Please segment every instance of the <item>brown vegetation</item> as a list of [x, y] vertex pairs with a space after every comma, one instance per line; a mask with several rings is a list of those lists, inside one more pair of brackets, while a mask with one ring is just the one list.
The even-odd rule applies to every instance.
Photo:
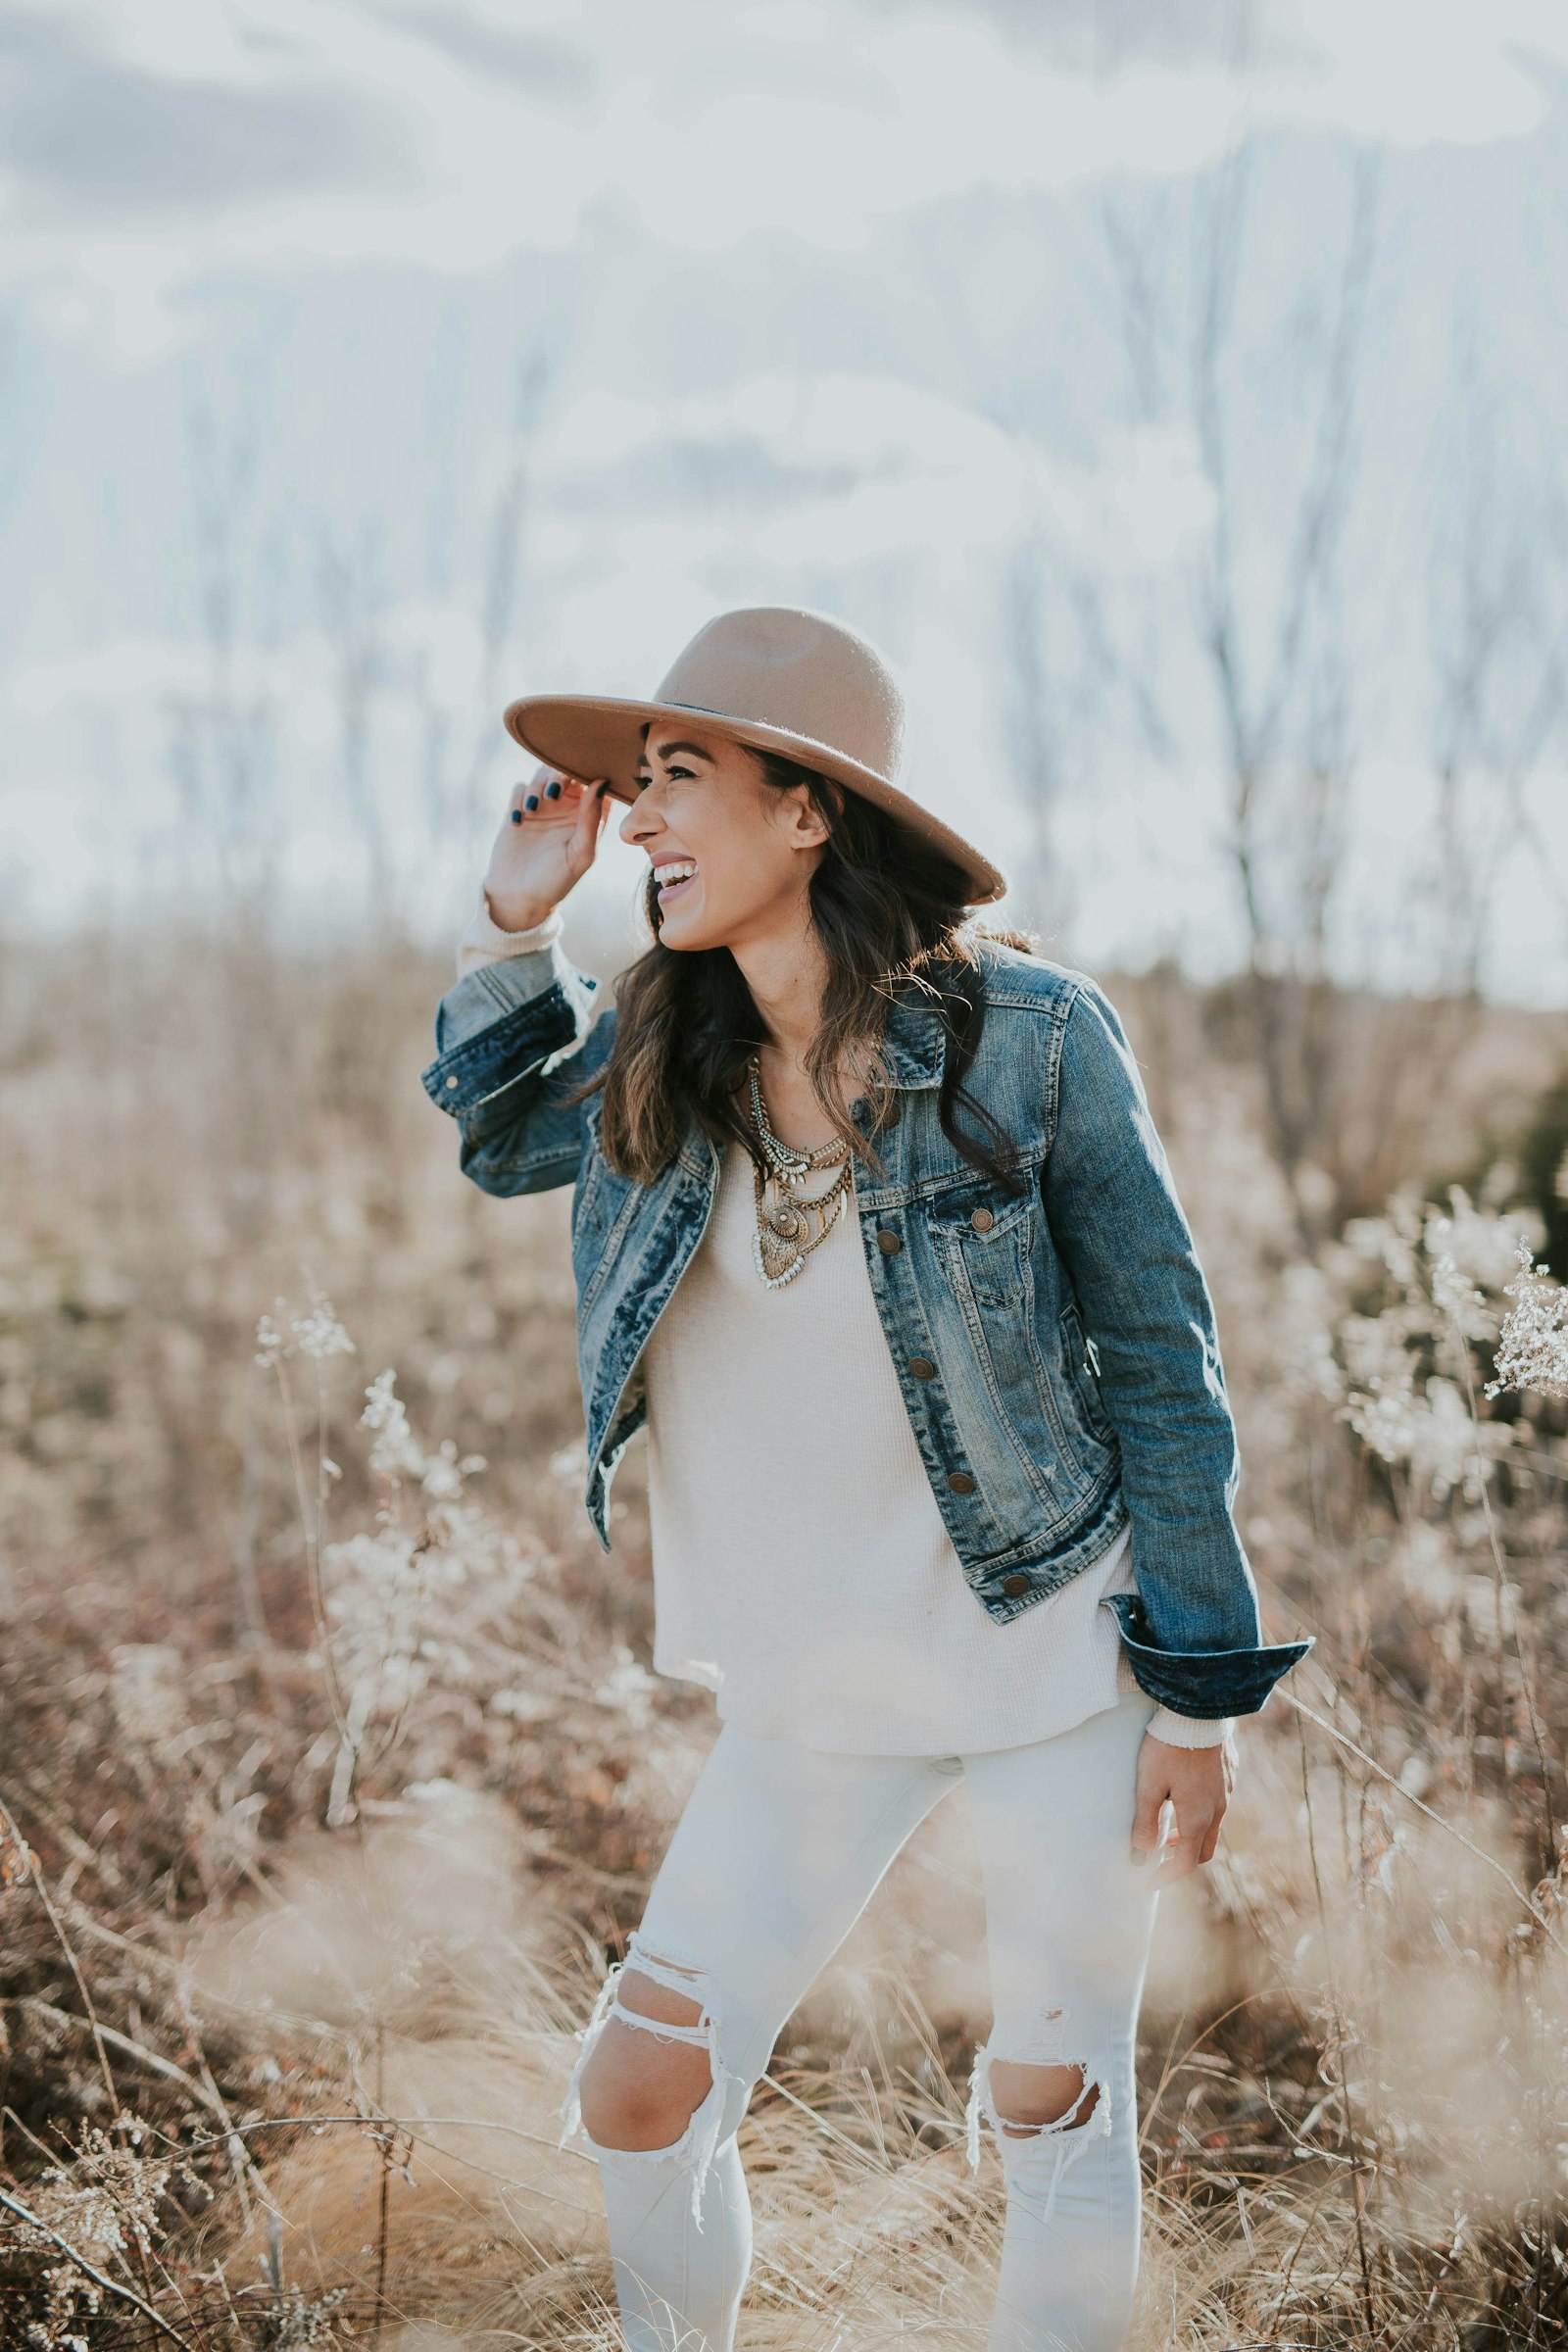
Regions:
[[[8, 1144], [0, 1185], [0, 2336], [22, 2345], [152, 2343], [612, 2346], [610, 2277], [592, 2167], [555, 2146], [573, 2033], [640, 1907], [713, 1724], [708, 1699], [649, 1676], [650, 1591], [639, 1452], [618, 1474], [612, 1559], [585, 1521], [564, 1195], [498, 1203], [461, 1182], [450, 1129], [417, 1088], [443, 970], [404, 949], [310, 958], [173, 937], [0, 954], [0, 1083]], [[1558, 1075], [1550, 1022], [1475, 1014], [1420, 1119], [1389, 1117], [1389, 1066], [1446, 1025], [1415, 1006], [1339, 1005], [1345, 1165], [1323, 1169], [1315, 1255], [1302, 1252], [1312, 1171], [1279, 1174], [1261, 1093], [1227, 1007], [1165, 975], [1119, 987], [1216, 1294], [1248, 1465], [1242, 1511], [1273, 1639], [1311, 1631], [1318, 1646], [1244, 1732], [1242, 1783], [1216, 1864], [1165, 1895], [1141, 2041], [1148, 2236], [1136, 2347], [1548, 2345], [1568, 2323], [1568, 1923], [1560, 1913], [1568, 1617], [1560, 1581], [1568, 1458], [1560, 1401], [1486, 1396], [1515, 1225], [1539, 1236], [1546, 1202], [1522, 1192], [1553, 1160], [1535, 1113]], [[744, 2130], [760, 2252], [742, 2341], [755, 2346], [982, 2345], [1002, 2217], [995, 2152], [975, 2183], [961, 2162], [963, 2082], [986, 2018], [982, 1913], [956, 1794], [922, 1831], [787, 2034]], [[1353, 1163], [1399, 1197], [1387, 1213], [1339, 1231], [1336, 1220]]]

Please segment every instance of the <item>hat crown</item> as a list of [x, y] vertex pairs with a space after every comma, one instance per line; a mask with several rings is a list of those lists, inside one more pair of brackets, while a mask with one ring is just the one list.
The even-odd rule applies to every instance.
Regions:
[[876, 648], [851, 628], [825, 615], [794, 608], [759, 607], [726, 612], [709, 622], [681, 653], [658, 688], [655, 700], [728, 719], [785, 731], [846, 757], [890, 783], [898, 773], [905, 744], [905, 696], [897, 678]]

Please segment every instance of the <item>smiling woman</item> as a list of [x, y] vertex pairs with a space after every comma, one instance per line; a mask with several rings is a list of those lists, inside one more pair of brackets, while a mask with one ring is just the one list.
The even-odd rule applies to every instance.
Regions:
[[[625, 1959], [610, 1971], [582, 2037], [563, 2115], [601, 2167], [626, 2345], [639, 2352], [679, 2340], [730, 2352], [752, 2247], [737, 2131], [778, 2034], [919, 1821], [964, 1778], [985, 1867], [995, 2019], [974, 2066], [965, 2140], [974, 2166], [989, 2122], [1008, 2190], [992, 2352], [1114, 2352], [1128, 2325], [1140, 2239], [1134, 2028], [1159, 1887], [1211, 1858], [1236, 1769], [1230, 1717], [1254, 1711], [1307, 1643], [1261, 1644], [1254, 1586], [1231, 1517], [1237, 1459], [1209, 1300], [1120, 1023], [1097, 988], [967, 912], [1004, 888], [997, 868], [898, 785], [903, 698], [876, 649], [824, 615], [769, 608], [720, 615], [685, 652], [652, 704], [539, 698], [511, 707], [512, 732], [557, 767], [514, 795], [438, 1027], [427, 1090], [460, 1122], [465, 1172], [498, 1195], [574, 1184], [571, 1239], [592, 1521], [610, 1550], [609, 1482], [634, 1432], [647, 1425], [659, 1671], [713, 1689], [722, 1722]], [[594, 859], [610, 794], [626, 802], [621, 836], [647, 854], [650, 942], [596, 1021], [596, 985], [561, 953], [559, 903]]]

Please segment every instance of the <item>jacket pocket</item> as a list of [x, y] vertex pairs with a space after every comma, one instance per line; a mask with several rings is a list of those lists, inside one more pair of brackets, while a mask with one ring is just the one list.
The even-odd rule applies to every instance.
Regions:
[[1013, 1198], [992, 1183], [962, 1182], [924, 1203], [924, 1223], [942, 1287], [932, 1297], [927, 1312], [939, 1358], [963, 1334], [971, 1372], [968, 1380], [949, 1384], [966, 1451], [996, 1493], [1005, 1490], [1007, 1458], [1022, 1466], [1028, 1487], [1054, 1526], [1089, 1483], [1062, 1416], [1063, 1402], [1055, 1394], [1061, 1375], [1044, 1361], [1037, 1327], [1035, 1249], [1040, 1243], [1040, 1223], [1033, 1198]]
[[1033, 1277], [1030, 1259], [1034, 1237], [1035, 1208], [1032, 1197], [1017, 1199], [991, 1188], [964, 1186], [932, 1201], [929, 1210], [930, 1231], [946, 1275], [962, 1302], [965, 1292], [981, 1305], [1029, 1317], [1033, 1303]]
[[1103, 1443], [1109, 1444], [1114, 1436], [1113, 1427], [1105, 1410], [1099, 1381], [1093, 1342], [1086, 1337], [1076, 1302], [1070, 1301], [1062, 1308], [1059, 1320], [1067, 1376], [1089, 1431]]

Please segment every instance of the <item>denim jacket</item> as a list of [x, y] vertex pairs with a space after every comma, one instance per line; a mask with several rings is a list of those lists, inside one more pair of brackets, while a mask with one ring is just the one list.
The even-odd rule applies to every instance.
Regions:
[[[987, 1016], [965, 1086], [1018, 1145], [1027, 1190], [1015, 1197], [957, 1155], [936, 1118], [947, 1039], [937, 1015], [906, 987], [889, 1011], [886, 1045], [898, 1110], [875, 1138], [887, 1174], [877, 1183], [858, 1165], [855, 1198], [870, 1285], [931, 1490], [975, 1600], [1000, 1624], [1046, 1599], [1101, 1556], [1130, 1518], [1135, 1592], [1106, 1594], [1139, 1687], [1172, 1711], [1200, 1719], [1255, 1712], [1311, 1641], [1262, 1645], [1255, 1585], [1233, 1520], [1239, 1462], [1210, 1298], [1124, 1031], [1108, 1001], [1087, 977], [1021, 951], [980, 940]], [[601, 1095], [567, 1107], [560, 1097], [607, 1060], [618, 1016], [553, 938], [547, 946], [471, 970], [441, 998], [425, 1090], [459, 1123], [461, 1169], [487, 1193], [510, 1197], [570, 1184], [577, 1353], [587, 1439], [586, 1510], [607, 1552], [611, 1478], [646, 1412], [644, 1346], [704, 1234], [718, 1183], [719, 1152], [694, 1119], [669, 1165], [648, 1186], [614, 1172], [600, 1148]]]

